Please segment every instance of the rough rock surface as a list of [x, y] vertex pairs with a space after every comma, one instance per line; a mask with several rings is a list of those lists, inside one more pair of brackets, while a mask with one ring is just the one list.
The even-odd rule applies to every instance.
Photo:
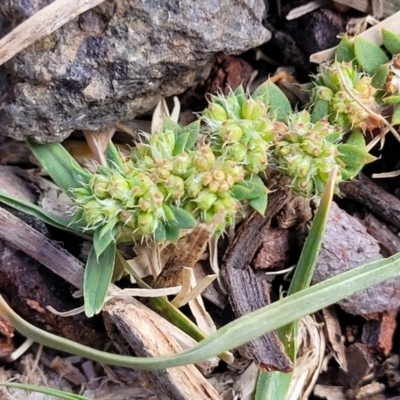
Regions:
[[[152, 108], [161, 97], [180, 93], [206, 76], [217, 53], [239, 53], [266, 42], [271, 36], [261, 23], [265, 10], [264, 0], [210, 0], [206, 1], [176, 0], [107, 0], [99, 6], [86, 12], [22, 52], [0, 68], [0, 132], [19, 140], [31, 138], [41, 142], [61, 141], [75, 129], [100, 130], [110, 127], [119, 121], [131, 118]], [[49, 0], [1, 0], [0, 5], [0, 36], [6, 34], [15, 26], [52, 1]]]
[[[325, 235], [313, 278], [314, 284], [351, 269], [383, 258], [380, 252], [379, 246], [376, 240], [368, 234], [365, 227], [355, 218], [349, 215], [333, 202], [330, 212]], [[400, 278], [396, 278], [385, 282], [355, 294], [348, 298], [338, 303], [346, 312], [357, 315], [364, 314], [368, 314], [390, 310], [398, 309], [400, 306]]]

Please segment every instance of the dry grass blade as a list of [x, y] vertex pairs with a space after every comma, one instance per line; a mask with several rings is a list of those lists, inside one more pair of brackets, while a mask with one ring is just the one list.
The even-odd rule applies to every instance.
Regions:
[[88, 144], [93, 154], [95, 159], [100, 165], [105, 166], [107, 165], [107, 161], [105, 155], [108, 144], [111, 140], [115, 132], [116, 128], [112, 128], [105, 131], [99, 132], [84, 130], [83, 133]]
[[104, 2], [104, 0], [70, 0], [66, 2], [65, 0], [57, 0], [45, 7], [27, 20], [22, 23], [7, 35], [0, 40], [0, 66], [24, 49], [55, 31], [68, 22], [84, 12]]

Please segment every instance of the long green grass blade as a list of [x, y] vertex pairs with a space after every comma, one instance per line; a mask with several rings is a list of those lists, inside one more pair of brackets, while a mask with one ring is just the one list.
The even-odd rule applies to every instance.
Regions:
[[39, 144], [28, 140], [27, 143], [33, 153], [43, 167], [58, 186], [68, 192], [69, 189], [79, 187], [88, 182], [90, 178], [90, 174], [83, 169], [79, 165], [63, 146], [59, 143]]
[[[292, 295], [306, 288], [310, 285], [320, 249], [322, 243], [335, 186], [335, 179], [337, 171], [336, 168], [332, 173], [323, 194], [318, 210], [314, 219], [313, 224], [302, 251], [293, 277], [288, 292], [288, 296]], [[257, 382], [255, 400], [286, 399], [291, 380], [292, 373], [274, 372], [260, 372]], [[298, 319], [277, 330], [287, 354], [294, 363], [297, 351], [296, 346], [298, 331]]]
[[35, 217], [39, 219], [45, 223], [60, 229], [71, 230], [72, 232], [73, 227], [67, 228], [72, 218], [63, 217], [48, 213], [42, 208], [32, 203], [27, 202], [18, 199], [0, 190], [0, 202], [13, 208], [24, 213]]
[[88, 347], [41, 330], [25, 321], [14, 312], [0, 295], [0, 315], [4, 318], [22, 334], [43, 345], [62, 351], [82, 356], [102, 363], [130, 368], [143, 369], [161, 369], [199, 362], [226, 351], [237, 347], [270, 331], [278, 329], [304, 316], [315, 312], [348, 297], [357, 292], [398, 276], [400, 272], [400, 253], [389, 258], [373, 262], [346, 272], [317, 284], [244, 316], [226, 325], [191, 349], [175, 355], [151, 358], [123, 356], [95, 350]]
[[97, 257], [94, 246], [93, 246], [88, 258], [85, 270], [84, 278], [83, 291], [86, 316], [91, 317], [100, 312], [103, 306], [111, 280], [113, 274], [116, 249], [116, 244], [112, 241], [102, 253], [99, 257]]
[[45, 394], [67, 400], [90, 400], [88, 397], [66, 392], [52, 388], [42, 386], [38, 386], [32, 385], [13, 382], [0, 382], [0, 386], [15, 388], [31, 392], [35, 392]]

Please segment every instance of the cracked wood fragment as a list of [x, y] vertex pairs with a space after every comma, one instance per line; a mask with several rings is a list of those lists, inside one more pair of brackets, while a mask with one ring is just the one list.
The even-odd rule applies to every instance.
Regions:
[[[238, 231], [236, 236], [226, 252], [222, 268], [222, 277], [228, 289], [229, 299], [236, 317], [244, 315], [263, 307], [269, 303], [268, 292], [265, 282], [256, 276], [249, 266], [262, 241], [262, 230], [269, 227], [272, 217], [281, 210], [290, 199], [290, 194], [282, 189], [271, 194], [267, 211], [265, 217], [255, 213], [245, 221]], [[256, 364], [260, 368], [267, 371], [291, 371], [293, 367], [292, 363], [285, 353], [281, 342], [275, 332], [270, 332], [242, 346], [247, 354]]]
[[400, 229], [400, 200], [396, 197], [383, 189], [370, 179], [361, 173], [359, 174], [357, 179], [350, 182], [344, 182], [340, 184], [340, 192], [345, 198], [356, 201], [391, 224]]
[[[123, 353], [129, 353], [129, 347], [134, 351], [137, 356], [159, 356], [175, 354], [182, 351], [182, 348], [166, 328], [167, 322], [157, 314], [133, 299], [128, 300], [115, 298], [107, 303], [104, 308], [103, 313], [110, 336], [112, 337], [117, 333], [115, 344]], [[149, 378], [160, 400], [193, 400], [221, 400], [219, 394], [194, 365], [187, 365], [178, 367], [152, 371], [142, 371]], [[124, 346], [119, 339], [121, 334], [129, 346]]]

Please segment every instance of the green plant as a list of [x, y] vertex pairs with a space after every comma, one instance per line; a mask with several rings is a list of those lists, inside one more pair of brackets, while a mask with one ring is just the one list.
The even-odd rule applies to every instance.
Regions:
[[[57, 227], [93, 236], [93, 246], [86, 265], [83, 289], [86, 315], [92, 316], [101, 310], [112, 278], [118, 243], [128, 241], [176, 242], [180, 236], [200, 223], [211, 224], [216, 234], [220, 234], [250, 207], [263, 215], [267, 206], [268, 190], [265, 184], [267, 168], [273, 168], [289, 178], [293, 192], [305, 196], [319, 195], [327, 191], [300, 260], [289, 297], [231, 323], [184, 354], [158, 359], [138, 359], [101, 353], [44, 333], [24, 322], [0, 298], [0, 313], [24, 334], [41, 343], [107, 363], [144, 369], [163, 368], [195, 362], [240, 345], [270, 330], [279, 328], [284, 338], [290, 332], [292, 340], [284, 342], [293, 360], [295, 356], [296, 321], [302, 316], [313, 312], [358, 291], [396, 275], [399, 268], [398, 256], [359, 268], [308, 289], [331, 197], [341, 181], [353, 178], [365, 164], [375, 159], [367, 151], [363, 131], [388, 123], [383, 117], [384, 107], [393, 107], [392, 123], [400, 123], [399, 70], [396, 56], [391, 61], [379, 46], [357, 39], [353, 45], [345, 38], [339, 46], [336, 61], [332, 66], [322, 68], [312, 84], [312, 102], [307, 110], [294, 112], [284, 94], [269, 80], [262, 84], [250, 95], [240, 87], [226, 95], [211, 96], [208, 106], [198, 121], [184, 128], [167, 118], [162, 130], [151, 135], [145, 134], [128, 157], [122, 157], [111, 142], [108, 146], [105, 165], [99, 165], [96, 172], [90, 173], [81, 168], [60, 144], [41, 145], [28, 143], [33, 152], [55, 182], [69, 194], [74, 202], [72, 219], [56, 217], [35, 206], [17, 201], [5, 193], [0, 193], [0, 201], [30, 213]], [[154, 305], [180, 322], [180, 326], [199, 340], [205, 336], [165, 299], [154, 299]], [[289, 377], [261, 375], [257, 397], [262, 400], [264, 383], [275, 378], [284, 392]], [[385, 32], [384, 45], [389, 52], [400, 49], [400, 37]]]

